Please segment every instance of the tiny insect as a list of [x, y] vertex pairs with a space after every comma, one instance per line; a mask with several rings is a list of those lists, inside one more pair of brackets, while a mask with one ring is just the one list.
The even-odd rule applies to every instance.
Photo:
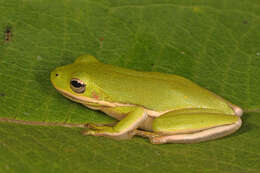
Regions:
[[100, 48], [103, 48], [103, 44], [104, 38], [103, 37], [99, 39], [100, 41]]
[[11, 27], [7, 26], [6, 28], [5, 35], [5, 42], [10, 42], [11, 40], [12, 32], [11, 31]]
[[248, 24], [248, 21], [246, 20], [243, 21], [244, 24]]

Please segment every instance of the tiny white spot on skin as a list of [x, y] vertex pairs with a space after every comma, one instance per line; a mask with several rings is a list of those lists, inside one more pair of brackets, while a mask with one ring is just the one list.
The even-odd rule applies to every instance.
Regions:
[[42, 60], [42, 57], [39, 55], [36, 57], [38, 61]]
[[186, 53], [183, 51], [180, 53], [184, 55]]
[[260, 52], [257, 52], [256, 55], [259, 56], [260, 56]]

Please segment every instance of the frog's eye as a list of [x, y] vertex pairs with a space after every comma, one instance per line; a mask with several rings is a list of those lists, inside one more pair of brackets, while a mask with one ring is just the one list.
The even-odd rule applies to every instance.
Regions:
[[82, 81], [79, 79], [73, 78], [72, 80], [71, 78], [70, 85], [71, 88], [74, 92], [79, 93], [83, 93], [85, 90], [86, 86], [83, 81]]

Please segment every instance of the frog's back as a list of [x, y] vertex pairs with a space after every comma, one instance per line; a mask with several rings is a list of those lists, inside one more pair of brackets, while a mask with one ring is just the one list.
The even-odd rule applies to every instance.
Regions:
[[92, 65], [86, 68], [90, 68], [89, 72], [95, 81], [96, 85], [100, 86], [104, 91], [107, 94], [111, 97], [114, 102], [127, 103], [144, 106], [149, 109], [156, 111], [163, 111], [179, 109], [192, 108], [196, 108], [223, 109], [223, 111], [231, 110], [227, 104], [221, 98], [217, 96], [213, 93], [201, 87], [189, 80], [185, 78], [175, 75], [156, 72], [144, 72], [126, 69], [100, 63], [98, 66]]

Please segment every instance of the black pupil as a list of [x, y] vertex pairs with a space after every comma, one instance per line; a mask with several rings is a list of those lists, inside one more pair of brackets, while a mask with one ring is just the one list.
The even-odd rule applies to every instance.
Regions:
[[71, 81], [71, 86], [72, 84], [75, 88], [79, 88], [83, 86], [82, 84], [76, 81]]

